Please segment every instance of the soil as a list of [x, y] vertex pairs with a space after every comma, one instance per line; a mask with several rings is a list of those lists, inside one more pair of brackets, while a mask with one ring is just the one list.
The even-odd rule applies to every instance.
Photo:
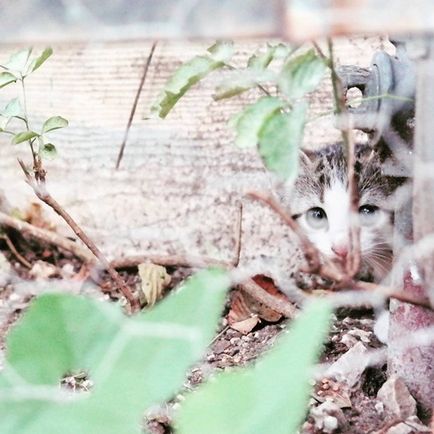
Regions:
[[[392, 428], [402, 422], [386, 410], [383, 403], [377, 398], [377, 392], [387, 379], [385, 363], [365, 369], [354, 386], [350, 387], [334, 378], [320, 377], [315, 384], [306, 421], [300, 430], [302, 434], [333, 433], [359, 434], [372, 433], [384, 434], [399, 433], [414, 433], [431, 432], [417, 429], [410, 430], [393, 431]], [[189, 374], [183, 391], [159, 412], [148, 416], [144, 423], [151, 434], [167, 434], [172, 432], [170, 425], [171, 409], [177, 406], [185, 390], [192, 390], [214, 373], [235, 366], [243, 366], [252, 362], [271, 347], [280, 333], [289, 325], [283, 318], [271, 324], [261, 319], [252, 331], [244, 334], [229, 327], [227, 313], [230, 308], [230, 297], [228, 297], [227, 311], [221, 322], [220, 329], [212, 343], [206, 356]], [[383, 348], [373, 332], [374, 318], [373, 312], [368, 309], [341, 309], [336, 314], [330, 335], [324, 347], [321, 362], [330, 364], [336, 361], [359, 341], [369, 349]], [[13, 240], [17, 249], [32, 265], [41, 260], [53, 266], [50, 278], [69, 277], [77, 280], [91, 278], [98, 283], [102, 290], [102, 298], [115, 300], [119, 297], [107, 275], [93, 277], [78, 259], [49, 246], [43, 246], [18, 238]], [[14, 283], [0, 289], [0, 343], [1, 359], [4, 355], [5, 337], [9, 330], [25, 310], [32, 297], [15, 291]], [[323, 418], [314, 411], [325, 401], [330, 399], [336, 404], [338, 414], [333, 414], [338, 424], [336, 429], [321, 426]], [[0, 250], [10, 262], [17, 275], [24, 279], [35, 279], [32, 274], [8, 249], [5, 243], [0, 242]], [[171, 287], [176, 286], [193, 272], [189, 268], [174, 267], [167, 270], [171, 276]], [[133, 286], [138, 280], [136, 269], [122, 271], [123, 277]], [[72, 379], [67, 379], [66, 383], [82, 384]]]

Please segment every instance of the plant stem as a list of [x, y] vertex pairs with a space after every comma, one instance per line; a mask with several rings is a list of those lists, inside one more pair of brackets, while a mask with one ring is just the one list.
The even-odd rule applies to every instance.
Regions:
[[352, 277], [357, 273], [360, 267], [361, 260], [360, 245], [360, 230], [358, 220], [359, 196], [357, 181], [357, 177], [355, 171], [355, 146], [351, 127], [348, 123], [348, 113], [345, 100], [345, 96], [341, 81], [335, 69], [333, 43], [329, 37], [328, 41], [329, 61], [329, 67], [331, 71], [331, 77], [336, 111], [337, 115], [344, 115], [347, 124], [340, 127], [344, 146], [344, 153], [347, 163], [348, 188], [350, 195], [350, 221], [349, 240], [350, 254], [347, 258], [346, 265], [346, 271]]
[[[25, 124], [27, 131], [30, 131], [30, 127], [28, 118], [27, 109], [27, 101], [25, 85], [24, 81], [24, 77], [21, 76], [22, 94], [24, 116], [22, 118]], [[33, 168], [36, 179], [41, 175], [39, 172], [40, 164], [40, 160], [38, 159], [38, 155], [35, 151], [33, 144], [33, 139], [28, 140], [30, 149], [32, 154], [33, 164]]]
[[37, 227], [31, 224], [8, 215], [0, 211], [0, 226], [5, 226], [16, 230], [25, 236], [27, 235], [32, 238], [46, 243], [55, 245], [64, 250], [72, 253], [85, 262], [90, 263], [95, 262], [95, 257], [86, 249], [79, 244], [64, 237], [52, 231]]

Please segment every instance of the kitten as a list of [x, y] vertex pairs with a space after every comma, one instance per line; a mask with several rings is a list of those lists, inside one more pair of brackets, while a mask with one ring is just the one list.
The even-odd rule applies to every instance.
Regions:
[[[290, 203], [291, 212], [310, 240], [323, 255], [336, 262], [344, 262], [349, 251], [350, 205], [350, 194], [348, 188], [347, 165], [341, 144], [334, 144], [318, 151], [301, 153], [299, 174], [291, 194]], [[358, 220], [360, 228], [361, 268], [358, 278], [379, 282], [385, 278], [391, 269], [394, 213], [394, 194], [407, 178], [384, 175], [385, 162], [393, 157], [386, 150], [378, 151], [367, 145], [357, 145], [355, 170], [359, 194]]]

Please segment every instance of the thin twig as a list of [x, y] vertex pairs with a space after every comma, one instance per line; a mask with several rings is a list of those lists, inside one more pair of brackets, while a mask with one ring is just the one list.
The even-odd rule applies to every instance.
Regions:
[[150, 52], [147, 58], [146, 62], [136, 95], [132, 106], [124, 135], [119, 152], [117, 159], [115, 168], [118, 170], [123, 156], [127, 141], [129, 133], [136, 111], [139, 100], [144, 84], [155, 49], [157, 45], [157, 42], [153, 42]]
[[95, 256], [107, 271], [111, 277], [116, 283], [118, 287], [131, 305], [132, 309], [139, 309], [140, 306], [138, 300], [133, 295], [130, 289], [115, 269], [110, 263], [105, 256], [92, 240], [75, 221], [72, 217], [51, 195], [46, 189], [44, 184], [40, 182], [36, 186], [33, 182], [31, 185], [37, 197], [53, 209], [69, 226], [73, 231]]
[[131, 256], [113, 260], [110, 264], [116, 269], [131, 268], [136, 267], [142, 263], [151, 262], [151, 263], [168, 267], [187, 267], [191, 268], [214, 267], [221, 267], [227, 269], [233, 268], [234, 264], [229, 262], [218, 260], [212, 258], [176, 255], [161, 255], [147, 254], [143, 255]]
[[3, 234], [0, 238], [4, 239], [8, 247], [12, 253], [21, 264], [27, 268], [30, 269], [32, 268], [32, 264], [23, 256], [18, 252], [15, 246], [10, 238], [7, 234]]
[[348, 280], [343, 272], [338, 269], [333, 262], [324, 257], [321, 258], [320, 252], [318, 250], [311, 242], [295, 220], [284, 210], [282, 206], [275, 201], [272, 197], [256, 192], [250, 192], [246, 194], [253, 199], [260, 201], [267, 205], [281, 217], [284, 222], [288, 225], [298, 238], [300, 242], [302, 251], [308, 266], [307, 272], [320, 275], [325, 278], [334, 280], [336, 282], [345, 282]]
[[49, 244], [55, 245], [62, 249], [70, 252], [85, 262], [91, 263], [95, 261], [95, 257], [87, 250], [82, 247], [77, 243], [66, 238], [52, 231], [40, 228], [26, 222], [10, 216], [0, 211], [0, 226], [4, 226], [12, 228], [16, 230], [25, 236], [28, 236], [32, 238]]
[[322, 58], [324, 62], [328, 65], [330, 61], [330, 60], [324, 53], [321, 48], [317, 43], [316, 41], [311, 41], [312, 44], [315, 49], [320, 57]]
[[369, 282], [361, 281], [354, 281], [352, 285], [352, 289], [369, 291], [373, 293], [377, 292], [383, 295], [388, 298], [394, 298], [400, 301], [413, 304], [433, 310], [433, 307], [430, 302], [429, 298], [414, 296], [407, 292], [403, 291], [397, 291], [392, 288], [385, 286]]
[[[348, 187], [350, 194], [350, 224], [349, 237], [350, 255], [348, 255], [346, 263], [346, 271], [352, 278], [359, 270], [361, 261], [360, 246], [360, 230], [358, 222], [359, 195], [357, 181], [357, 177], [355, 171], [355, 145], [351, 127], [348, 124], [340, 128], [344, 145], [344, 154], [346, 158], [347, 164]], [[345, 97], [341, 81], [335, 69], [333, 43], [331, 39], [328, 39], [329, 62], [328, 63], [331, 73], [331, 77], [336, 110], [337, 115], [347, 115], [348, 110], [346, 106]], [[343, 117], [349, 119], [348, 115]]]
[[243, 205], [241, 201], [239, 204], [239, 211], [236, 232], [235, 237], [236, 235], [236, 243], [235, 247], [236, 257], [234, 263], [234, 267], [236, 267], [239, 265], [241, 253], [242, 243], [242, 232], [243, 210]]

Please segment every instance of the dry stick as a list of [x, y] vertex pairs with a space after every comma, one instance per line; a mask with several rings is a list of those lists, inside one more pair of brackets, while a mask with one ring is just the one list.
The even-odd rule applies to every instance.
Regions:
[[[351, 214], [349, 239], [350, 247], [350, 254], [346, 263], [346, 271], [352, 277], [359, 271], [361, 259], [360, 256], [360, 232], [358, 223], [356, 219], [358, 215], [359, 197], [355, 168], [355, 148], [352, 130], [348, 124], [344, 128], [340, 128], [344, 145], [344, 151], [347, 162], [348, 186], [350, 193], [350, 216]], [[341, 81], [336, 71], [334, 61], [333, 44], [331, 39], [328, 39], [328, 43], [329, 59], [328, 64], [331, 71], [331, 77], [336, 110], [338, 116], [345, 115], [346, 122], [348, 122], [348, 111], [346, 106], [344, 93]]]
[[308, 265], [308, 272], [320, 275], [325, 278], [331, 279], [337, 282], [347, 282], [347, 277], [330, 261], [324, 257], [322, 259], [323, 263], [321, 262], [320, 253], [307, 237], [296, 221], [271, 197], [257, 192], [250, 192], [246, 195], [267, 205], [281, 217], [283, 221], [287, 224], [300, 240], [302, 250]]
[[10, 216], [0, 211], [0, 226], [6, 226], [14, 229], [24, 235], [26, 235], [34, 239], [58, 246], [62, 249], [70, 252], [85, 262], [95, 262], [95, 257], [88, 251], [75, 242], [68, 239], [52, 231], [40, 228], [26, 222]]
[[353, 281], [352, 284], [353, 289], [361, 290], [367, 291], [372, 293], [377, 292], [383, 295], [388, 298], [394, 298], [401, 301], [434, 310], [431, 304], [429, 299], [415, 296], [403, 291], [397, 291], [392, 288], [377, 284], [368, 282], [360, 281]]
[[139, 100], [151, 62], [155, 49], [157, 45], [157, 42], [153, 42], [151, 49], [146, 61], [143, 72], [135, 98], [132, 106], [124, 135], [119, 152], [117, 159], [115, 168], [118, 170], [124, 153], [129, 133], [136, 111]]
[[18, 160], [20, 165], [23, 170], [29, 184], [33, 188], [34, 192], [38, 198], [52, 208], [70, 227], [96, 257], [107, 271], [111, 277], [116, 283], [119, 288], [130, 304], [133, 311], [134, 311], [140, 308], [139, 302], [133, 295], [130, 289], [115, 269], [111, 265], [110, 263], [96, 245], [87, 235], [69, 214], [50, 194], [46, 189], [44, 179], [35, 182], [25, 167], [24, 163], [20, 160]]
[[23, 265], [27, 268], [30, 269], [32, 268], [32, 264], [24, 257], [18, 252], [15, 246], [8, 235], [4, 234], [5, 235], [0, 236], [0, 238], [4, 239], [8, 247], [12, 253], [22, 265]]
[[233, 264], [226, 261], [217, 260], [212, 258], [177, 255], [166, 255], [150, 254], [148, 255], [142, 255], [132, 256], [116, 259], [110, 262], [111, 266], [118, 269], [121, 268], [132, 268], [137, 266], [142, 263], [151, 262], [151, 263], [168, 267], [174, 267], [176, 266], [193, 268], [210, 267], [214, 266], [215, 267], [232, 268]]
[[242, 231], [243, 209], [243, 205], [241, 201], [239, 204], [239, 211], [235, 237], [236, 235], [236, 246], [235, 244], [236, 257], [233, 265], [236, 267], [239, 265], [241, 253], [242, 245]]

